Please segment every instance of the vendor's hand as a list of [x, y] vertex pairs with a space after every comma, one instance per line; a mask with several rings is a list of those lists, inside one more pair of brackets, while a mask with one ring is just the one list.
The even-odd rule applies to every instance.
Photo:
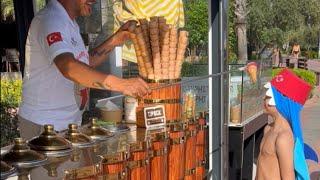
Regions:
[[128, 95], [134, 97], [142, 97], [151, 92], [151, 91], [147, 83], [140, 78], [131, 78], [129, 79], [123, 79], [123, 82], [120, 84], [121, 88], [120, 88], [122, 93], [126, 95]]
[[118, 46], [123, 44], [123, 43], [129, 39], [130, 35], [130, 34], [129, 30], [130, 26], [135, 26], [137, 22], [133, 20], [129, 20], [131, 21], [128, 21], [120, 27], [118, 31], [114, 34], [113, 38], [112, 42], [113, 41], [114, 46]]

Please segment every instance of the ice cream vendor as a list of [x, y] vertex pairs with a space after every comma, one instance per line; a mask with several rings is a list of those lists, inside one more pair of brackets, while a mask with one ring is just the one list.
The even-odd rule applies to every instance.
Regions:
[[59, 131], [67, 129], [68, 124], [72, 123], [81, 124], [82, 114], [88, 100], [88, 88], [95, 88], [116, 91], [132, 96], [142, 96], [149, 92], [149, 86], [141, 78], [122, 79], [112, 75], [99, 72], [94, 69], [107, 59], [107, 55], [114, 47], [122, 44], [129, 39], [129, 33], [127, 30], [131, 22], [124, 23], [119, 30], [97, 47], [88, 52], [80, 35], [79, 27], [75, 20], [76, 17], [83, 16], [89, 16], [92, 11], [92, 6], [95, 0], [51, 0], [46, 7], [36, 14], [31, 23], [29, 30], [25, 48], [26, 52], [25, 59], [25, 72], [23, 82], [23, 92], [22, 103], [19, 109], [19, 125], [20, 133], [22, 138], [29, 139], [41, 133], [41, 129], [44, 124], [53, 124], [55, 129]]

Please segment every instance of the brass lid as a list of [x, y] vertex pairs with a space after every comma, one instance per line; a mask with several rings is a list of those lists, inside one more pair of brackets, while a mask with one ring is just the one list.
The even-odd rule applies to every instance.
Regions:
[[32, 149], [44, 151], [53, 151], [69, 149], [71, 148], [71, 143], [62, 137], [59, 137], [54, 130], [54, 126], [49, 124], [45, 124], [47, 125], [44, 125], [44, 130], [40, 136], [34, 138], [29, 141], [29, 145]]
[[13, 174], [16, 170], [15, 168], [9, 165], [3, 161], [1, 161], [1, 172], [0, 170], [1, 174], [1, 179], [5, 179], [9, 176]]
[[21, 138], [15, 138], [14, 143], [15, 143], [12, 149], [7, 153], [1, 157], [1, 159], [9, 164], [17, 166], [21, 168], [24, 168], [38, 166], [43, 164], [46, 162], [47, 158], [46, 156], [37, 152], [32, 150], [27, 146], [26, 141]]
[[78, 125], [76, 124], [69, 124], [69, 128], [67, 132], [65, 133], [64, 138], [65, 138], [71, 142], [73, 146], [83, 147], [87, 147], [92, 146], [94, 142], [93, 141], [90, 137], [86, 135], [79, 132], [78, 129]]
[[105, 140], [115, 135], [113, 133], [108, 131], [103, 128], [100, 127], [96, 122], [97, 122], [97, 118], [92, 118], [92, 122], [91, 125], [83, 129], [82, 132], [83, 133], [89, 136], [94, 140]]

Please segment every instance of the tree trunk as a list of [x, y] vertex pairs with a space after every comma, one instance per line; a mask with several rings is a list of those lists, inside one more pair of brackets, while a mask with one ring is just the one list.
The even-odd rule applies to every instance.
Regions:
[[246, 20], [247, 12], [248, 14], [247, 7], [246, 9], [247, 4], [246, 0], [236, 0], [235, 2], [235, 6], [236, 24], [236, 31], [238, 43], [238, 63], [246, 63], [247, 59], [248, 61], [247, 48], [247, 37]]
[[320, 32], [319, 30], [318, 41], [318, 59], [320, 59]]
[[197, 50], [197, 46], [193, 46], [191, 49], [191, 62], [195, 62], [197, 54], [196, 55]]

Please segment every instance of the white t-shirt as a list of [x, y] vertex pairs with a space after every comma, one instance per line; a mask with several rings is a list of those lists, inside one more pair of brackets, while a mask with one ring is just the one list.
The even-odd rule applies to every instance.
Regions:
[[29, 31], [26, 43], [25, 68], [25, 72], [23, 82], [23, 90], [22, 103], [19, 109], [19, 115], [24, 118], [40, 125], [49, 124], [53, 124], [56, 130], [60, 131], [67, 128], [69, 123], [81, 124], [82, 111], [87, 103], [88, 97], [88, 89], [84, 88], [65, 78], [58, 69], [53, 61], [57, 55], [68, 52], [72, 53], [76, 59], [87, 64], [89, 63], [89, 55], [82, 40], [78, 24], [70, 18], [63, 6], [56, 0], [51, 0], [48, 5], [37, 14], [32, 21]]

